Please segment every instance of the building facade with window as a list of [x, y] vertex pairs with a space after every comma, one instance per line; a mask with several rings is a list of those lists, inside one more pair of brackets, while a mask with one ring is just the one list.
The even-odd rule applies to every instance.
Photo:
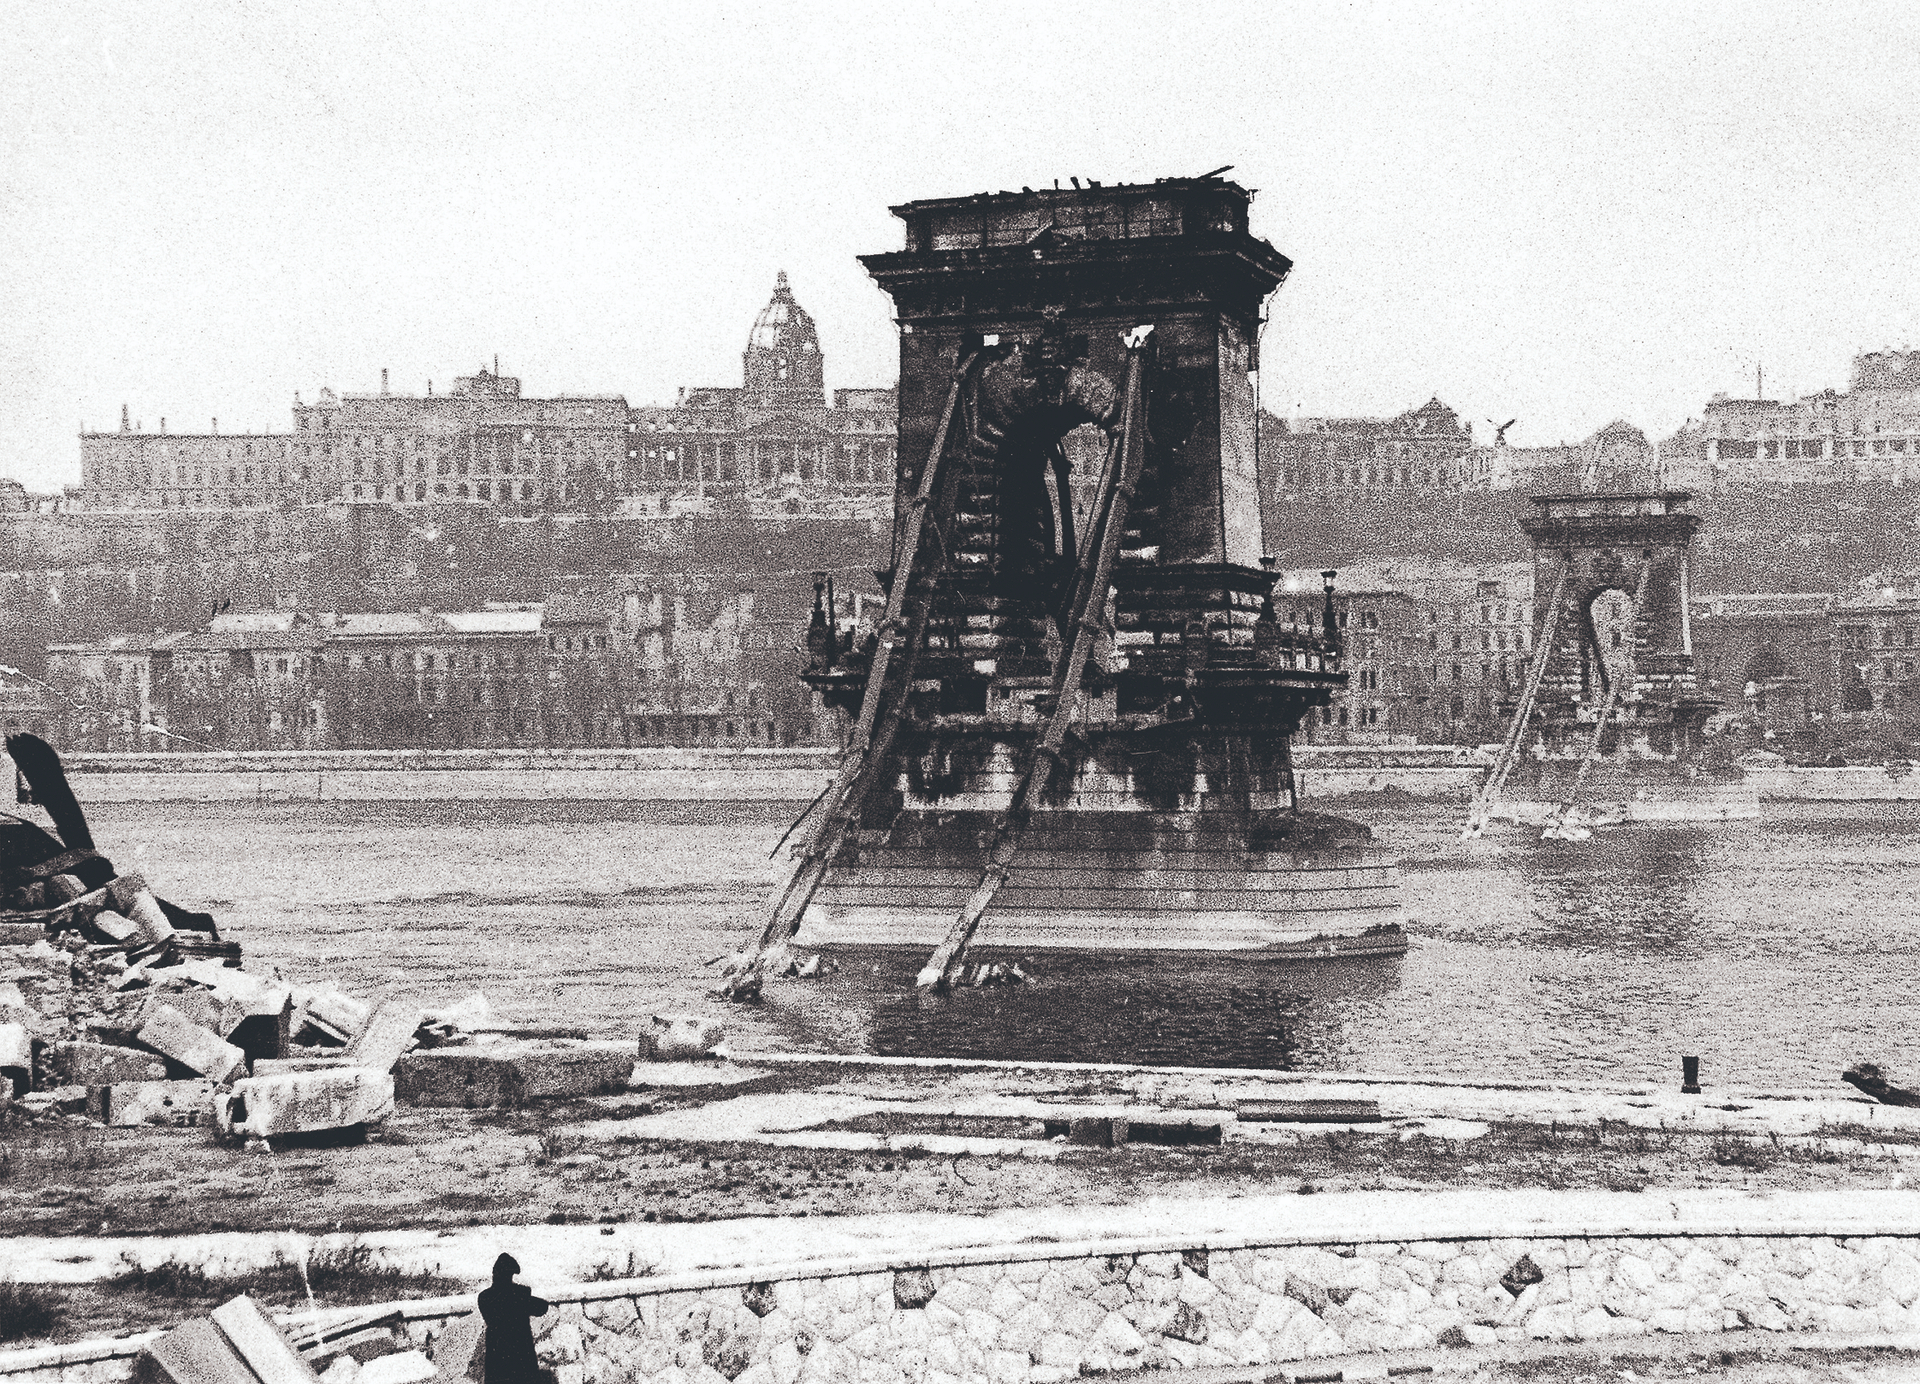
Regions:
[[[1300, 729], [1306, 743], [1414, 743], [1427, 738], [1432, 691], [1428, 653], [1431, 607], [1420, 595], [1374, 573], [1351, 570], [1337, 575], [1333, 602], [1343, 647], [1341, 667], [1349, 674], [1348, 686], [1329, 706], [1318, 709]], [[1324, 628], [1325, 600], [1322, 576], [1318, 569], [1283, 572], [1274, 593], [1275, 618], [1284, 630], [1311, 634]]]
[[1306, 417], [1289, 423], [1268, 415], [1262, 419], [1260, 444], [1269, 490], [1283, 495], [1316, 490], [1391, 489], [1452, 490], [1474, 484], [1475, 451], [1471, 426], [1435, 396], [1424, 405], [1390, 418], [1348, 417]]

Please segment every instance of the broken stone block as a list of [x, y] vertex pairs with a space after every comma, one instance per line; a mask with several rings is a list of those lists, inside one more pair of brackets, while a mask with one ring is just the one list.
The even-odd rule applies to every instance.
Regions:
[[171, 1004], [162, 1004], [146, 1021], [136, 1035], [139, 1042], [217, 1083], [225, 1083], [243, 1065], [245, 1055], [241, 1049], [223, 1041], [211, 1031], [193, 1023]]
[[125, 1083], [164, 1081], [167, 1075], [164, 1061], [150, 1054], [136, 1049], [88, 1042], [58, 1042], [50, 1045], [43, 1051], [46, 1069], [62, 1083], [90, 1087], [102, 1087]]
[[206, 1080], [119, 1083], [105, 1089], [105, 1118], [109, 1125], [124, 1127], [146, 1125], [189, 1127], [203, 1125], [210, 1121], [215, 1084]]
[[478, 1312], [453, 1319], [429, 1343], [428, 1354], [442, 1378], [450, 1384], [463, 1379], [481, 1380], [484, 1374], [485, 1346], [485, 1322]]
[[[244, 1014], [232, 1023], [222, 1036], [244, 1052], [250, 1071], [259, 1061], [286, 1058], [290, 1052], [292, 1003], [290, 991], [283, 990], [278, 993], [278, 1006], [265, 1012]], [[225, 1012], [225, 1017], [231, 1019], [236, 1011], [230, 1006]]]
[[323, 1037], [333, 1042], [343, 1044], [351, 1040], [365, 1024], [370, 1014], [370, 1007], [364, 1002], [335, 991], [310, 991], [295, 989], [296, 1039], [302, 1026], [311, 1026]]
[[150, 1343], [137, 1355], [129, 1377], [132, 1384], [261, 1384], [258, 1376], [246, 1365], [211, 1318], [194, 1318]]
[[219, 1034], [226, 1017], [226, 1009], [211, 991], [191, 986], [177, 986], [161, 980], [140, 1003], [135, 1033], [163, 1007], [172, 1007], [191, 1023]]
[[439, 1377], [439, 1372], [435, 1364], [424, 1354], [418, 1351], [405, 1351], [372, 1359], [363, 1364], [358, 1377], [361, 1384], [424, 1384]]
[[650, 1060], [682, 1060], [713, 1055], [714, 1050], [725, 1038], [724, 1028], [718, 1021], [694, 1015], [653, 1015], [649, 1027], [640, 1035], [641, 1055]]
[[317, 1384], [318, 1376], [276, 1325], [269, 1320], [251, 1297], [243, 1295], [213, 1310], [211, 1318], [233, 1349], [262, 1384]]
[[363, 1126], [382, 1122], [393, 1112], [394, 1084], [391, 1076], [362, 1066], [245, 1078], [215, 1102], [215, 1116], [222, 1133], [231, 1137], [266, 1137]]
[[24, 1094], [30, 1088], [32, 1076], [32, 1056], [31, 1037], [24, 1023], [0, 1023], [0, 1085], [6, 1086], [12, 1095]]
[[579, 1097], [623, 1091], [634, 1068], [634, 1048], [625, 1042], [588, 1042], [553, 1046], [504, 1042], [464, 1048], [438, 1048], [413, 1052], [401, 1058], [393, 1071], [399, 1100], [412, 1105], [471, 1108], [511, 1107], [530, 1100]]
[[356, 1064], [388, 1073], [411, 1044], [422, 1019], [421, 1011], [415, 1007], [390, 998], [383, 998], [374, 1008], [365, 1023], [346, 1048], [344, 1055]]
[[139, 944], [147, 947], [165, 942], [173, 936], [174, 927], [139, 874], [128, 874], [117, 877], [106, 888], [110, 908], [130, 921], [137, 930]]
[[283, 1058], [261, 1058], [253, 1064], [251, 1075], [257, 1078], [320, 1070], [335, 1070], [357, 1065], [344, 1055], [327, 1056], [291, 1056]]

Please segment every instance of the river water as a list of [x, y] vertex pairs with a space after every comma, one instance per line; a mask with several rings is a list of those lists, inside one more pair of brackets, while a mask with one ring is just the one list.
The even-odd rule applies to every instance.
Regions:
[[1405, 958], [1278, 964], [1077, 960], [1046, 962], [1033, 985], [925, 1000], [911, 992], [914, 958], [856, 965], [823, 982], [771, 982], [761, 1006], [734, 1009], [704, 997], [712, 976], [702, 965], [755, 927], [778, 870], [767, 856], [798, 804], [555, 802], [101, 804], [91, 810], [96, 838], [122, 869], [140, 869], [166, 897], [213, 910], [256, 967], [276, 964], [295, 980], [335, 979], [359, 995], [388, 987], [432, 1005], [481, 989], [503, 1016], [629, 1035], [654, 1011], [712, 1010], [727, 1017], [736, 1048], [816, 1048], [901, 1054], [1247, 1066], [1524, 1079], [1677, 1079], [1681, 1055], [1700, 1055], [1708, 1082], [1824, 1086], [1862, 1057], [1920, 1075], [1920, 805], [1771, 803], [1758, 823], [1604, 829], [1584, 843], [1544, 843], [1517, 831], [1459, 843], [1462, 804], [1404, 800], [1338, 809], [1367, 822], [1403, 862], [1414, 947]]

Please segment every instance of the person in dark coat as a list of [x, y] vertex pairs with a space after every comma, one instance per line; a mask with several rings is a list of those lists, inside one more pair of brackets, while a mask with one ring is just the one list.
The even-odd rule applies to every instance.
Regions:
[[486, 1327], [484, 1384], [537, 1384], [541, 1377], [532, 1337], [531, 1318], [546, 1314], [550, 1304], [532, 1295], [530, 1288], [512, 1281], [521, 1268], [511, 1255], [503, 1253], [495, 1261], [492, 1286], [478, 1294], [478, 1307]]

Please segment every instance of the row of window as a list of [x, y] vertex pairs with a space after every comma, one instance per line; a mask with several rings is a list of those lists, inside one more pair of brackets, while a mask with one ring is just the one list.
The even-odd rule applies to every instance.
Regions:
[[[471, 487], [465, 483], [454, 484], [436, 483], [432, 486], [432, 496], [437, 499], [476, 499], [487, 501], [534, 503], [539, 497], [533, 482], [521, 482], [516, 495], [513, 484], [503, 481], [497, 484], [483, 481]], [[407, 485], [355, 484], [351, 486], [351, 498], [355, 500], [389, 501], [395, 503], [424, 502], [429, 499], [428, 483], [421, 482], [414, 485], [409, 495]], [[567, 497], [571, 498], [576, 488], [566, 487]]]
[[1282, 467], [1280, 471], [1280, 484], [1285, 487], [1323, 485], [1359, 486], [1363, 485], [1398, 487], [1450, 483], [1457, 477], [1451, 468], [1377, 468], [1339, 467], [1322, 469]]

